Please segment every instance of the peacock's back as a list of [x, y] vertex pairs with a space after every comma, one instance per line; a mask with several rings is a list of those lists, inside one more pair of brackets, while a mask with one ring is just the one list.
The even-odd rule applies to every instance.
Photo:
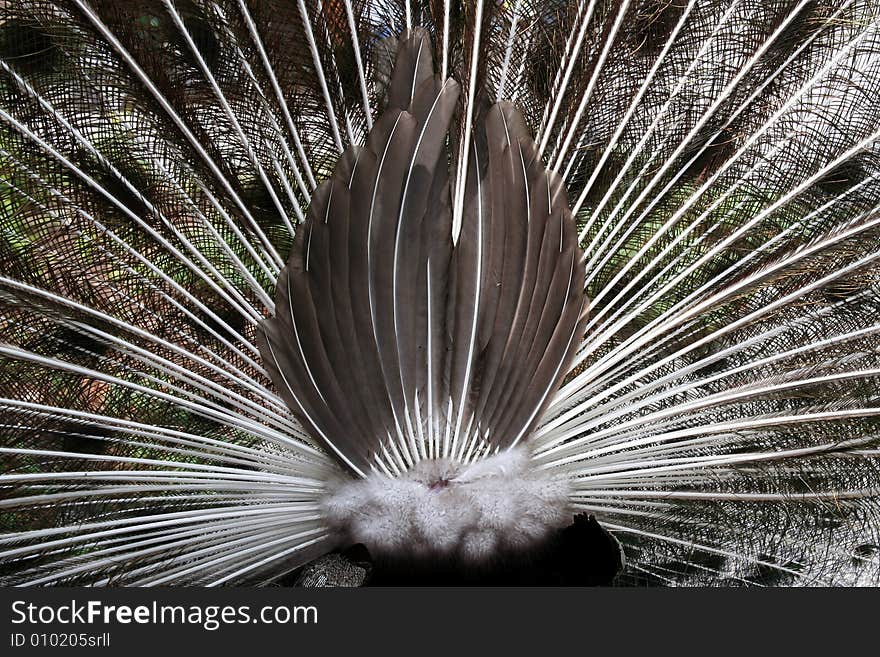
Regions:
[[591, 514], [620, 541], [627, 560], [619, 582], [681, 584], [866, 584], [879, 580], [880, 398], [880, 8], [871, 0], [432, 1], [30, 0], [0, 6], [0, 573], [11, 584], [267, 583], [346, 543], [364, 542], [376, 553], [453, 554], [467, 562], [512, 552], [566, 526], [576, 512]]

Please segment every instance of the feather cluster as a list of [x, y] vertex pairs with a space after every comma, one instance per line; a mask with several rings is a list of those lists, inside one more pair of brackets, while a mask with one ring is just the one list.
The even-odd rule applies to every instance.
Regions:
[[530, 467], [529, 456], [522, 448], [491, 456], [467, 466], [445, 459], [424, 460], [397, 478], [374, 474], [366, 479], [345, 481], [332, 489], [324, 501], [323, 512], [331, 528], [338, 532], [343, 543], [366, 545], [376, 557], [420, 559], [443, 558], [466, 565], [490, 562], [506, 555], [527, 552], [544, 543], [553, 532], [569, 524], [573, 518], [568, 505], [569, 482], [563, 477], [543, 475]]
[[[350, 541], [369, 539], [381, 551], [428, 549], [481, 557], [589, 513], [622, 544], [627, 561], [618, 583], [677, 585], [876, 584], [880, 577], [880, 11], [875, 0], [515, 0], [508, 2], [417, 0], [25, 0], [0, 6], [0, 575], [12, 584], [222, 584], [272, 582]], [[437, 501], [462, 495], [470, 513], [447, 525]], [[508, 460], [511, 466], [471, 487], [476, 472]]]

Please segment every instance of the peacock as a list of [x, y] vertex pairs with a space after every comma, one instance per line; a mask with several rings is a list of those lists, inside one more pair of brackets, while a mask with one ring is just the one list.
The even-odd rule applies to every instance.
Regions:
[[880, 4], [867, 0], [23, 0], [0, 5], [0, 582], [9, 585], [285, 585], [308, 580], [320, 563], [362, 566], [381, 583], [464, 582], [720, 586], [877, 585], [880, 572]]

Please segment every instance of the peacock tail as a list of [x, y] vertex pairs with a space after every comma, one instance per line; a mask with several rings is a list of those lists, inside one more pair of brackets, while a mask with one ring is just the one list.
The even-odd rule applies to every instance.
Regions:
[[0, 582], [35, 585], [265, 584], [277, 581], [326, 553], [360, 542], [381, 557], [450, 557], [465, 567], [532, 547], [587, 513], [619, 541], [625, 559], [618, 583], [686, 585], [863, 585], [880, 583], [880, 10], [874, 0], [510, 0], [505, 2], [280, 0], [31, 0], [0, 4]]

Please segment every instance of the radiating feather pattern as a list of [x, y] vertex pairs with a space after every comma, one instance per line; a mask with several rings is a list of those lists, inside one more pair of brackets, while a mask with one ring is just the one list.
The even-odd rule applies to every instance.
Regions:
[[[453, 78], [461, 87], [447, 145], [450, 207], [438, 211], [460, 237], [461, 258], [439, 237], [423, 232], [419, 255], [401, 232], [397, 278], [435, 248], [430, 290], [477, 298], [483, 308], [473, 345], [446, 364], [440, 340], [425, 328], [448, 326], [457, 344], [472, 344], [466, 305], [425, 296], [423, 313], [397, 311], [386, 286], [370, 302], [370, 278], [349, 275], [348, 283], [312, 277], [300, 297], [323, 300], [311, 311], [294, 303], [291, 316], [334, 336], [375, 312], [376, 325], [424, 335], [436, 362], [409, 370], [417, 343], [371, 345], [376, 336], [347, 330], [311, 371], [324, 395], [348, 396], [344, 412], [322, 421], [385, 437], [384, 463], [414, 458], [407, 420], [466, 453], [477, 440], [514, 440], [524, 426], [537, 466], [572, 478], [573, 503], [597, 516], [623, 542], [629, 566], [620, 581], [727, 584], [876, 582], [877, 488], [877, 15], [873, 2], [24, 2], [1, 9], [3, 572], [16, 582], [222, 583], [270, 580], [332, 546], [316, 509], [339, 455], [314, 443], [315, 429], [292, 417], [256, 346], [264, 319], [275, 313], [274, 285], [294, 242], [307, 244], [304, 221], [327, 197], [329, 231], [314, 233], [308, 258], [328, 258], [348, 234], [347, 185], [336, 188], [333, 173], [353, 163], [390, 96], [398, 34], [424, 27], [440, 79]], [[490, 357], [496, 375], [519, 360], [543, 374], [536, 343], [524, 338], [536, 303], [551, 297], [499, 289], [508, 250], [486, 256], [478, 288], [473, 277], [477, 225], [495, 231], [493, 204], [476, 183], [490, 179], [493, 153], [485, 137], [509, 100], [532, 136], [553, 190], [559, 179], [577, 225], [589, 309], [573, 368], [537, 420], [504, 411], [540, 403], [541, 387], [483, 384]], [[369, 468], [364, 443], [343, 432], [353, 462]], [[508, 319], [503, 343], [487, 347], [499, 314]], [[366, 248], [338, 265], [368, 270]], [[542, 251], [522, 248], [523, 233], [504, 237], [539, 263]], [[387, 258], [372, 284], [395, 279]]]
[[[586, 312], [583, 297], [583, 258], [561, 181], [547, 173], [516, 109], [498, 103], [476, 122], [483, 146], [474, 148], [465, 195], [466, 217], [454, 245], [446, 140], [458, 98], [458, 84], [435, 79], [429, 38], [421, 31], [403, 39], [388, 90], [388, 109], [375, 120], [364, 149], [344, 154], [330, 182], [318, 188], [276, 292], [276, 318], [268, 322], [261, 350], [277, 388], [317, 439], [325, 442], [354, 474], [363, 476], [372, 469], [402, 472], [426, 458], [444, 457], [466, 462], [490, 450], [515, 445], [527, 436], [563, 375], [581, 337]], [[352, 312], [332, 313], [332, 288], [347, 289], [351, 298], [340, 300]], [[367, 398], [370, 408], [350, 408], [357, 395]], [[345, 236], [334, 238], [336, 207]], [[358, 363], [359, 386], [352, 386], [351, 363]], [[355, 336], [355, 350], [345, 343], [343, 336]]]

